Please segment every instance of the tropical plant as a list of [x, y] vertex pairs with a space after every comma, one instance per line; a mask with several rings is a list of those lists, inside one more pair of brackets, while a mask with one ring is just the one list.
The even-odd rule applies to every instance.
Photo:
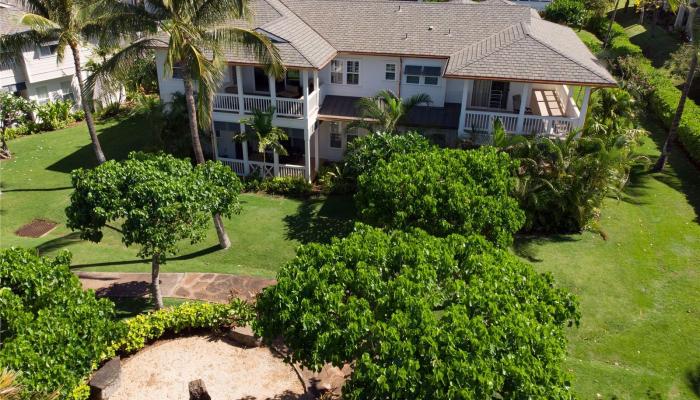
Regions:
[[378, 92], [375, 96], [362, 98], [357, 101], [357, 106], [361, 119], [349, 124], [350, 127], [360, 127], [368, 130], [371, 132], [377, 132], [395, 133], [397, 126], [410, 111], [411, 109], [420, 104], [428, 104], [432, 102], [430, 96], [426, 94], [418, 94], [406, 99], [400, 98], [390, 90], [383, 90]]
[[619, 134], [626, 129], [631, 129], [636, 115], [637, 106], [634, 97], [627, 91], [621, 88], [614, 88], [610, 89], [603, 89], [595, 92], [591, 99], [589, 111], [584, 128], [585, 134], [600, 135], [607, 135], [614, 136]]
[[1, 145], [0, 150], [0, 158], [11, 158], [11, 153], [6, 142], [7, 138], [6, 135], [7, 129], [19, 125], [25, 124], [29, 119], [30, 113], [34, 110], [35, 106], [34, 102], [28, 100], [20, 96], [16, 96], [6, 91], [0, 91], [0, 141]]
[[[225, 51], [249, 51], [265, 68], [268, 72], [280, 78], [285, 73], [277, 49], [264, 33], [244, 28], [242, 24], [230, 24], [231, 20], [246, 20], [252, 15], [247, 0], [224, 0], [220, 1], [198, 0], [187, 0], [136, 2], [127, 2], [115, 0], [102, 0], [96, 7], [102, 15], [116, 15], [104, 27], [112, 32], [147, 32], [155, 35], [136, 40], [116, 53], [99, 68], [89, 81], [92, 86], [103, 77], [123, 73], [135, 67], [141, 60], [150, 56], [153, 48], [167, 46], [163, 74], [172, 78], [174, 68], [179, 68], [183, 79], [190, 137], [196, 162], [200, 164], [205, 161], [200, 141], [200, 129], [209, 131], [211, 123], [213, 97], [224, 75], [226, 64]], [[230, 241], [226, 233], [221, 216], [216, 214], [213, 218], [220, 245], [224, 249], [230, 247]], [[167, 37], [166, 43], [158, 35]], [[121, 40], [116, 36], [111, 40]], [[197, 100], [194, 92], [197, 87]]]
[[39, 128], [44, 131], [52, 131], [66, 127], [73, 119], [71, 111], [73, 104], [70, 100], [55, 100], [36, 107], [36, 114]]
[[377, 226], [395, 229], [420, 228], [438, 237], [456, 233], [467, 235], [479, 233], [503, 248], [512, 243], [512, 235], [520, 229], [524, 222], [524, 216], [515, 199], [511, 197], [511, 174], [514, 164], [508, 155], [489, 146], [476, 150], [435, 149], [430, 151], [395, 155], [387, 162], [382, 160], [371, 170], [359, 177], [355, 200], [359, 213], [364, 220]]
[[282, 129], [273, 125], [273, 120], [275, 112], [275, 108], [271, 107], [265, 111], [258, 109], [253, 109], [253, 116], [241, 121], [248, 129], [241, 133], [234, 136], [234, 140], [239, 141], [249, 141], [257, 144], [258, 152], [262, 154], [264, 164], [266, 161], [266, 152], [269, 150], [281, 155], [288, 155], [287, 151], [281, 142], [288, 139], [287, 133]]
[[57, 391], [50, 394], [34, 393], [24, 393], [23, 387], [19, 382], [19, 374], [14, 371], [6, 369], [0, 369], [0, 400], [53, 400], [57, 399], [59, 395]]
[[547, 5], [543, 12], [544, 18], [553, 22], [560, 23], [576, 27], [581, 27], [586, 19], [587, 13], [586, 6], [582, 0], [555, 0]]
[[578, 322], [577, 302], [571, 294], [555, 287], [551, 275], [538, 273], [506, 249], [499, 249], [480, 237], [453, 235], [440, 239], [419, 230], [389, 232], [359, 224], [348, 238], [334, 240], [330, 245], [311, 244], [300, 247], [295, 258], [279, 270], [276, 285], [264, 289], [256, 303], [258, 317], [252, 326], [268, 343], [282, 337], [289, 350], [289, 359], [316, 371], [328, 362], [339, 367], [351, 362], [353, 371], [343, 388], [344, 399], [572, 399], [569, 377], [562, 365], [566, 355], [565, 327]]
[[33, 393], [47, 393], [58, 391], [65, 395], [81, 383], [83, 379], [111, 343], [123, 333], [122, 326], [114, 320], [114, 306], [108, 299], [96, 299], [93, 291], [84, 291], [79, 280], [70, 270], [70, 254], [64, 251], [54, 258], [44, 258], [36, 255], [36, 249], [0, 249], [0, 337], [2, 341], [0, 348], [0, 365], [21, 372], [17, 382], [22, 385], [22, 399]]
[[79, 169], [72, 172], [72, 184], [75, 189], [71, 196], [71, 204], [66, 210], [69, 228], [80, 231], [81, 238], [96, 242], [102, 241], [102, 231], [108, 223], [122, 221], [120, 232], [124, 245], [140, 245], [139, 257], [151, 259], [153, 298], [158, 309], [163, 307], [159, 281], [160, 265], [165, 263], [168, 255], [176, 253], [179, 242], [186, 239], [193, 243], [203, 240], [207, 224], [207, 215], [216, 214], [229, 216], [240, 211], [238, 198], [241, 188], [240, 180], [230, 168], [218, 162], [208, 161], [193, 168], [189, 160], [176, 158], [165, 154], [148, 154], [132, 152], [124, 162], [110, 161], [90, 170]]
[[99, 164], [106, 160], [96, 133], [91, 107], [92, 102], [88, 95], [83, 76], [81, 53], [82, 46], [104, 29], [104, 23], [112, 17], [94, 14], [92, 8], [78, 0], [53, 1], [49, 0], [20, 0], [23, 9], [28, 11], [22, 18], [21, 22], [28, 27], [28, 30], [7, 35], [0, 36], [0, 53], [10, 54], [14, 57], [18, 57], [22, 50], [28, 46], [39, 46], [52, 41], [56, 42], [56, 54], [59, 63], [63, 60], [66, 48], [69, 48], [72, 54], [75, 73], [79, 88], [80, 102], [85, 114], [85, 119], [95, 155]]

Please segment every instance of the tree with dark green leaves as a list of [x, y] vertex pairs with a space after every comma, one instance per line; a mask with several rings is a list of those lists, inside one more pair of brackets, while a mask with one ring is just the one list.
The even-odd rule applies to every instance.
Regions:
[[351, 123], [350, 126], [363, 128], [373, 132], [377, 131], [389, 133], [395, 133], [397, 126], [413, 108], [421, 104], [428, 104], [432, 102], [430, 96], [426, 94], [418, 94], [404, 100], [389, 90], [381, 90], [375, 96], [362, 98], [358, 100], [356, 105], [359, 110], [361, 120]]
[[121, 223], [120, 232], [124, 245], [140, 245], [138, 256], [146, 259], [151, 258], [153, 296], [157, 309], [163, 307], [159, 283], [160, 265], [165, 263], [168, 255], [176, 254], [180, 242], [187, 239], [193, 244], [203, 240], [211, 213], [229, 216], [240, 211], [238, 196], [242, 186], [239, 179], [231, 169], [218, 162], [208, 161], [193, 167], [189, 161], [164, 154], [146, 154], [133, 152], [125, 162], [109, 161], [91, 170], [79, 169], [72, 172], [72, 182], [74, 190], [71, 196], [71, 204], [66, 210], [69, 228], [80, 231], [81, 238], [96, 242], [102, 241], [103, 229], [110, 223]]
[[7, 158], [11, 157], [11, 153], [7, 145], [6, 130], [16, 124], [23, 124], [29, 121], [30, 114], [35, 108], [35, 103], [24, 98], [4, 91], [0, 91], [0, 158]]
[[524, 222], [524, 215], [515, 199], [511, 197], [512, 181], [511, 175], [515, 165], [509, 156], [491, 147], [485, 147], [478, 150], [435, 149], [428, 151], [394, 155], [388, 162], [381, 159], [374, 168], [358, 178], [358, 192], [355, 196], [357, 208], [364, 220], [374, 225], [395, 229], [420, 228], [436, 236], [445, 236], [455, 233], [468, 235], [481, 234], [498, 245], [505, 247], [511, 244], [513, 234], [521, 228]]
[[316, 371], [329, 362], [337, 366], [352, 363], [353, 372], [343, 388], [343, 399], [572, 399], [569, 377], [562, 365], [566, 355], [566, 326], [578, 323], [577, 301], [570, 293], [556, 287], [550, 274], [541, 274], [506, 250], [497, 248], [481, 237], [453, 235], [439, 239], [419, 230], [388, 232], [358, 224], [353, 234], [327, 245], [309, 244], [298, 249], [297, 256], [280, 270], [276, 285], [264, 289], [256, 304], [258, 315], [253, 327], [268, 343], [282, 337], [289, 350], [289, 359]]
[[[12, 388], [0, 386], [0, 399], [11, 398], [13, 392], [25, 399], [33, 398], [30, 394], [59, 392], [65, 397], [82, 382], [84, 378], [107, 351], [112, 342], [121, 337], [125, 327], [115, 320], [114, 306], [108, 299], [97, 299], [93, 291], [84, 291], [79, 280], [70, 270], [70, 253], [63, 252], [54, 258], [37, 257], [35, 249], [0, 249], [0, 366], [21, 372]], [[6, 374], [4, 378], [15, 378]], [[0, 382], [3, 375], [0, 370]]]

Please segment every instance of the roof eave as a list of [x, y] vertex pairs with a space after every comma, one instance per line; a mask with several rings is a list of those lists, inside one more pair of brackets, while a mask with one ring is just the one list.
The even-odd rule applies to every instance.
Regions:
[[585, 82], [569, 80], [547, 80], [527, 79], [498, 76], [473, 76], [467, 75], [445, 74], [444, 73], [443, 78], [470, 80], [496, 80], [512, 82], [532, 83], [549, 84], [557, 84], [592, 87], [618, 87], [618, 82]]

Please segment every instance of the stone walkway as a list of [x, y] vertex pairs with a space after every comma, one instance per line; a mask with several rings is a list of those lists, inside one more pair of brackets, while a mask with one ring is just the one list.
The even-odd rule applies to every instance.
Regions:
[[[275, 279], [208, 273], [160, 273], [160, 280], [163, 297], [170, 297], [217, 302], [227, 302], [231, 296], [251, 301], [263, 288], [276, 283]], [[115, 297], [143, 297], [150, 294], [151, 273], [124, 273], [90, 272], [77, 271], [76, 273], [85, 289], [93, 289], [98, 296]]]

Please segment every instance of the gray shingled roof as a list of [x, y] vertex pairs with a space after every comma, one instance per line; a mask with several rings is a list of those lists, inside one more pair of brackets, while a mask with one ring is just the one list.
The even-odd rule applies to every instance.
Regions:
[[24, 14], [23, 11], [11, 8], [0, 7], [0, 35], [12, 34], [19, 32], [26, 31], [27, 27], [20, 22], [20, 20]]

